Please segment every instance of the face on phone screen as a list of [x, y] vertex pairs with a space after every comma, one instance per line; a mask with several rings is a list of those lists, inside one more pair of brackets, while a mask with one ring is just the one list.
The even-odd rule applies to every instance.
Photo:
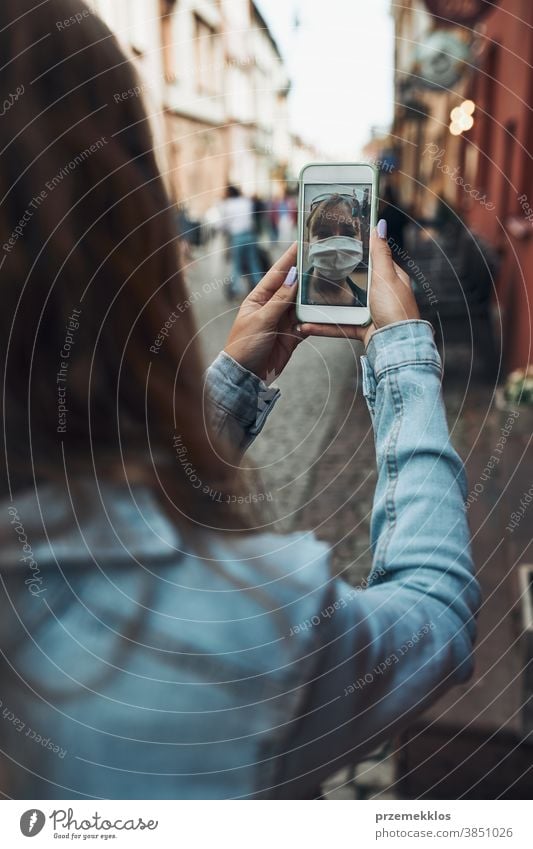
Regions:
[[304, 184], [303, 260], [303, 266], [301, 304], [360, 307], [367, 307], [369, 240], [372, 196], [372, 186], [368, 183], [346, 184]]

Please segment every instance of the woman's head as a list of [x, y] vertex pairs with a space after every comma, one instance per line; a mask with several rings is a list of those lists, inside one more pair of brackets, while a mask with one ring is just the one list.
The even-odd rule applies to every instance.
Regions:
[[[15, 95], [3, 114], [0, 159], [1, 286], [0, 345], [6, 416], [6, 471], [10, 488], [51, 476], [85, 472], [119, 476], [137, 474], [141, 480], [160, 481], [170, 510], [178, 517], [182, 511], [198, 521], [211, 518], [213, 525], [234, 525], [240, 521], [226, 513], [217, 523], [217, 503], [191, 487], [174, 455], [173, 440], [179, 434], [200, 477], [213, 489], [230, 490], [237, 485], [230, 455], [215, 447], [203, 424], [202, 370], [187, 293], [178, 263], [173, 208], [157, 168], [148, 121], [140, 97], [114, 98], [114, 94], [138, 89], [139, 80], [108, 28], [78, 0], [57, 0], [36, 4], [31, 0], [3, 0], [0, 9], [0, 49], [4, 93]], [[77, 24], [63, 29], [59, 23], [79, 15]]]
[[335, 193], [316, 204], [311, 210], [307, 220], [308, 239], [310, 243], [333, 236], [343, 236], [361, 239], [361, 230], [360, 209], [358, 201], [351, 201], [337, 193]]
[[363, 256], [362, 234], [359, 202], [355, 199], [345, 198], [338, 194], [333, 194], [318, 203], [312, 208], [307, 220], [309, 251], [309, 261], [315, 273], [324, 279], [336, 284], [346, 279], [358, 266]]

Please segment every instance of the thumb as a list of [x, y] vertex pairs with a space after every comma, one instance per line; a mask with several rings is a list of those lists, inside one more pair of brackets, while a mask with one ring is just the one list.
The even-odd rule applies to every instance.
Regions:
[[373, 229], [370, 240], [370, 248], [373, 270], [381, 279], [386, 280], [394, 279], [396, 274], [389, 242], [387, 238], [387, 225], [385, 219], [380, 219], [376, 228]]
[[296, 267], [292, 266], [289, 270], [283, 283], [275, 292], [268, 302], [263, 307], [261, 312], [266, 320], [277, 324], [280, 319], [294, 303], [297, 289], [297, 282], [298, 276]]

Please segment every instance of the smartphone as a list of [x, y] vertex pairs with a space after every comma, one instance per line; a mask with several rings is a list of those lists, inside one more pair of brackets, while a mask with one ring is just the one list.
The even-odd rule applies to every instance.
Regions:
[[369, 248], [370, 231], [375, 224], [378, 193], [378, 169], [366, 163], [315, 163], [304, 166], [299, 177], [298, 235], [298, 288], [296, 310], [298, 321], [325, 324], [365, 325], [371, 322], [369, 307], [371, 268]]

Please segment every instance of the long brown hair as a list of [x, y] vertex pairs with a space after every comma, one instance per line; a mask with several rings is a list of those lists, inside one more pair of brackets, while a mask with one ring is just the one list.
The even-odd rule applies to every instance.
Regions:
[[[244, 484], [231, 447], [219, 444], [205, 423], [203, 370], [191, 309], [175, 310], [188, 299], [178, 260], [175, 210], [157, 166], [146, 113], [139, 96], [113, 97], [140, 86], [134, 69], [103, 22], [79, 0], [59, 0], [37, 4], [32, 0], [2, 0], [0, 7], [0, 57], [2, 85], [0, 159], [0, 277], [1, 281], [0, 344], [3, 384], [5, 493], [39, 482], [86, 472], [102, 477], [143, 481], [153, 486], [165, 508], [182, 527], [196, 523], [227, 530], [248, 529], [251, 522], [229, 496], [242, 495]], [[192, 467], [203, 486], [192, 486], [186, 470]], [[177, 461], [176, 444], [186, 451], [189, 465]], [[74, 18], [68, 29], [59, 23]], [[163, 344], [155, 345], [165, 327]]]

